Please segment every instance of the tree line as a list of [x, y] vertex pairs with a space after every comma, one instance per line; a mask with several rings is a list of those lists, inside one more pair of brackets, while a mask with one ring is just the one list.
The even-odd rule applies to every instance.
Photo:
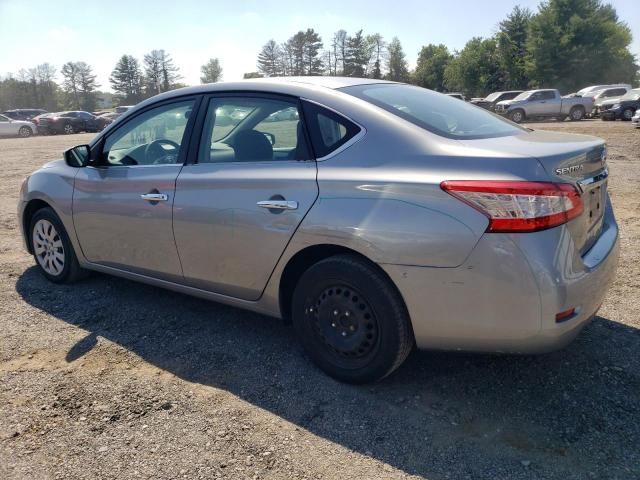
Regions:
[[[540, 4], [537, 12], [517, 6], [498, 24], [496, 33], [488, 38], [474, 37], [459, 51], [452, 51], [444, 44], [427, 44], [419, 50], [415, 68], [411, 71], [401, 41], [396, 36], [387, 42], [380, 33], [366, 33], [361, 29], [351, 34], [342, 29], [335, 32], [327, 44], [313, 28], [299, 31], [282, 43], [271, 38], [257, 54], [256, 71], [245, 73], [244, 78], [319, 75], [365, 77], [405, 82], [440, 91], [460, 91], [470, 96], [483, 96], [494, 91], [543, 87], [554, 87], [567, 94], [589, 84], [610, 83], [632, 83], [638, 80], [638, 64], [629, 50], [632, 38], [629, 26], [620, 21], [614, 8], [597, 0], [549, 0]], [[81, 60], [64, 64], [60, 70], [61, 82], [56, 83], [56, 68], [46, 63], [9, 75], [0, 81], [0, 108], [39, 107], [52, 111], [63, 108], [93, 111], [101, 93], [91, 66]], [[184, 86], [179, 70], [168, 52], [162, 49], [151, 51], [140, 60], [127, 53], [118, 59], [108, 81], [119, 104], [134, 104], [153, 95]], [[201, 68], [201, 83], [211, 83], [222, 80], [223, 71], [219, 58], [211, 58]]]
[[415, 68], [410, 72], [401, 41], [395, 36], [388, 44], [379, 33], [365, 34], [360, 30], [350, 35], [344, 30], [337, 30], [325, 49], [321, 38], [313, 29], [301, 30], [282, 44], [271, 39], [262, 48], [257, 57], [257, 71], [245, 74], [245, 78], [297, 75], [324, 75], [381, 78], [412, 83], [423, 87], [445, 92], [460, 91], [472, 96], [484, 96], [493, 91], [552, 87], [568, 93], [590, 84], [607, 83], [632, 83], [638, 79], [638, 64], [629, 49], [632, 39], [629, 27], [618, 19], [615, 9], [609, 5], [603, 5], [600, 0], [550, 0], [540, 5], [537, 13], [517, 6], [499, 23], [496, 34], [488, 38], [474, 37], [459, 51], [452, 51], [444, 44], [429, 44], [422, 47], [418, 54]]

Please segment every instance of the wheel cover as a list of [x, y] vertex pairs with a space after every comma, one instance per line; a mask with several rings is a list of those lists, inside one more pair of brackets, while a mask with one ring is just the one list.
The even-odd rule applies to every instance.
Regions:
[[624, 110], [623, 113], [624, 118], [630, 120], [633, 116], [634, 112], [632, 110], [626, 109], [628, 110]]
[[64, 269], [65, 261], [65, 253], [61, 237], [52, 223], [45, 219], [39, 219], [34, 226], [32, 236], [34, 252], [38, 263], [45, 272], [51, 275], [56, 276], [60, 275]]
[[512, 119], [516, 122], [520, 122], [522, 119], [522, 113], [519, 111], [517, 111], [512, 114]]
[[365, 357], [373, 351], [378, 343], [378, 324], [374, 314], [367, 300], [358, 292], [354, 289], [345, 285], [336, 284], [325, 288], [317, 297], [310, 299], [305, 308], [306, 315], [313, 323], [314, 329], [324, 344], [327, 350], [342, 358], [352, 359]]
[[21, 127], [19, 131], [19, 135], [22, 137], [26, 137], [30, 136], [29, 130], [28, 127]]
[[64, 128], [65, 133], [69, 134], [72, 133], [73, 133], [73, 127], [70, 125], [65, 125]]
[[572, 118], [576, 120], [578, 120], [582, 118], [583, 117], [583, 113], [581, 109], [575, 109], [572, 114]]

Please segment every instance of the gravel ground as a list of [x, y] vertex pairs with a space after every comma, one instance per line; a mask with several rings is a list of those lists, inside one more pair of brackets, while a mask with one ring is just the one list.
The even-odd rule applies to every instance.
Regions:
[[312, 366], [294, 339], [292, 329], [277, 320], [97, 273], [75, 286], [50, 285], [40, 276], [22, 247], [14, 212], [20, 183], [24, 176], [71, 145], [87, 142], [89, 135], [0, 139], [0, 405], [0, 479], [92, 478], [367, 479], [412, 478], [445, 479], [640, 479], [640, 253], [640, 132], [621, 122], [537, 123], [532, 127], [586, 133], [606, 138], [610, 148], [610, 190], [621, 227], [622, 256], [619, 274], [596, 320], [564, 351], [542, 356], [498, 356], [416, 352], [393, 376], [374, 386], [356, 387], [336, 383]]

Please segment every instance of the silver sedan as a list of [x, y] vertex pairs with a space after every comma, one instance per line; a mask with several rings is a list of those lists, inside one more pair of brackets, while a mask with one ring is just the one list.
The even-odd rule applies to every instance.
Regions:
[[36, 126], [32, 122], [12, 119], [4, 115], [0, 115], [0, 136], [9, 136], [30, 137], [33, 133], [37, 131]]
[[421, 88], [378, 80], [306, 77], [211, 84], [167, 92], [135, 106], [86, 145], [77, 146], [24, 180], [18, 208], [26, 246], [44, 275], [53, 282], [73, 282], [92, 269], [274, 316], [292, 323], [310, 357], [327, 373], [346, 382], [370, 382], [383, 378], [399, 366], [414, 348], [523, 353], [551, 351], [567, 344], [596, 313], [615, 274], [618, 258], [618, 229], [607, 191], [606, 145], [596, 137], [528, 130], [465, 102]]

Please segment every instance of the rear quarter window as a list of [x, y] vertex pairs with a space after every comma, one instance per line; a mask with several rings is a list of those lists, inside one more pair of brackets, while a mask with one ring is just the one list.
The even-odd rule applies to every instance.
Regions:
[[321, 158], [326, 156], [337, 150], [348, 142], [358, 134], [361, 130], [359, 126], [342, 116], [332, 111], [315, 104], [308, 102], [303, 102], [303, 108], [314, 153], [316, 158]]

